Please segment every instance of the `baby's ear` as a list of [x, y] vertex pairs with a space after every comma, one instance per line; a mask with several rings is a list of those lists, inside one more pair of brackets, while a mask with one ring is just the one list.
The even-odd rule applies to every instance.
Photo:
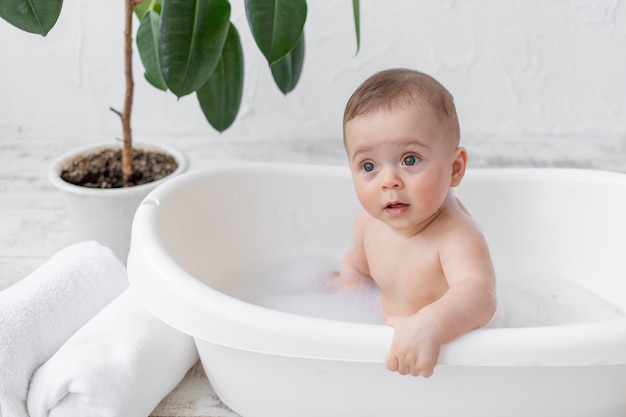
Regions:
[[468, 155], [466, 149], [462, 147], [457, 147], [455, 151], [455, 156], [452, 165], [452, 176], [450, 186], [454, 187], [458, 186], [461, 182], [464, 176], [467, 167]]

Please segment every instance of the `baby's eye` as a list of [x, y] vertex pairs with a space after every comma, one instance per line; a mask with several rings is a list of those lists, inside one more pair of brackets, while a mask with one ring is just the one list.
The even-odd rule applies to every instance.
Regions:
[[412, 166], [417, 164], [420, 160], [420, 158], [415, 155], [408, 155], [403, 158], [403, 164], [407, 166]]
[[369, 172], [373, 171], [376, 167], [373, 162], [365, 162], [361, 165], [361, 169], [365, 172]]

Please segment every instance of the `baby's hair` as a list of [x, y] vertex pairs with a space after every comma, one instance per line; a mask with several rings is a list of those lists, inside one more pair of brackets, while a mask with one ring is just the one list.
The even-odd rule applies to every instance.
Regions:
[[454, 103], [453, 97], [445, 87], [432, 77], [426, 74], [415, 70], [400, 68], [381, 71], [373, 75], [361, 84], [353, 94], [346, 105], [343, 122], [344, 128], [347, 122], [357, 117], [381, 110], [392, 110], [399, 107], [426, 105], [433, 114], [449, 133], [450, 139], [454, 146], [458, 145], [460, 136], [458, 119]]

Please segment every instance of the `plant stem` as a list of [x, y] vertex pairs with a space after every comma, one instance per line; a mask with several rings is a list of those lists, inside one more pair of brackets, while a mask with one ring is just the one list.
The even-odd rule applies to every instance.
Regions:
[[127, 185], [133, 173], [133, 166], [132, 161], [133, 157], [132, 146], [131, 117], [131, 112], [133, 100], [134, 86], [132, 71], [132, 26], [133, 10], [136, 3], [134, 0], [125, 0], [125, 20], [124, 43], [124, 52], [125, 72], [126, 88], [123, 112], [121, 115], [123, 134], [122, 169], [124, 185]]

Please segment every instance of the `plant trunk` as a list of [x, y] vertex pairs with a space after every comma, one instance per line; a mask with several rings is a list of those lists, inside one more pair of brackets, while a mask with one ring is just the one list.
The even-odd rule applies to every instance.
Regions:
[[126, 5], [125, 10], [124, 52], [125, 73], [126, 87], [124, 105], [123, 111], [121, 115], [123, 131], [122, 170], [125, 187], [129, 181], [133, 173], [133, 154], [132, 143], [131, 120], [131, 112], [133, 100], [134, 88], [134, 84], [132, 72], [132, 22], [135, 0], [125, 0]]

